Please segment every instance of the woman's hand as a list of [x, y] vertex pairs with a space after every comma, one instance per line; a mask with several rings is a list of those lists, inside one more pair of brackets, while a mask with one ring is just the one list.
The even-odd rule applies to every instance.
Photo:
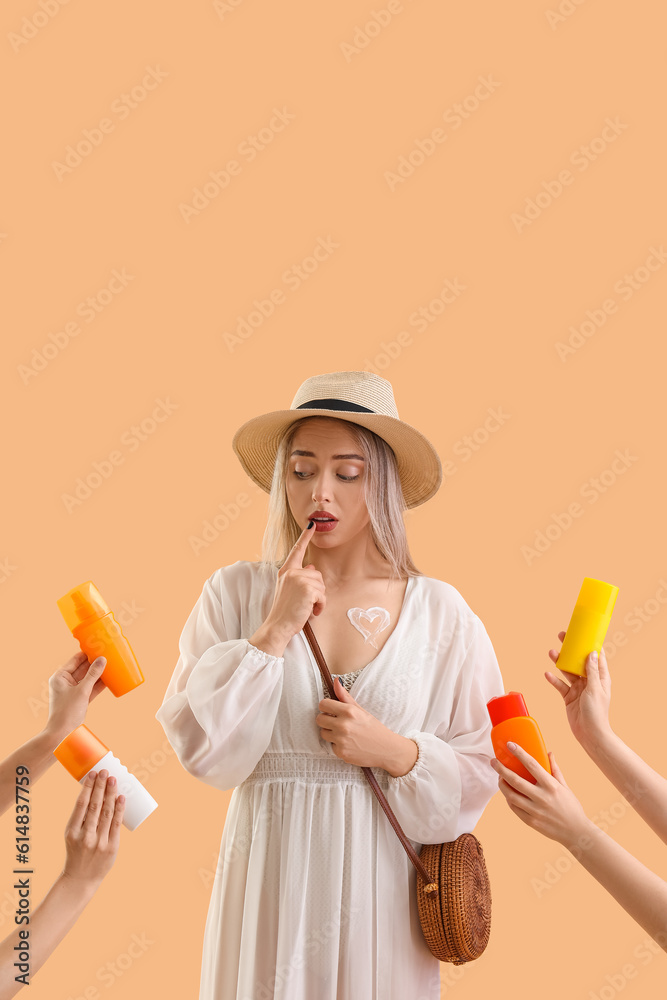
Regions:
[[[564, 700], [569, 724], [576, 739], [583, 745], [588, 741], [610, 733], [609, 714], [611, 691], [611, 679], [603, 647], [598, 662], [590, 653], [586, 661], [586, 676], [582, 676], [566, 671], [562, 671], [570, 682], [569, 685], [549, 671], [544, 672], [549, 683], [559, 691]], [[553, 648], [548, 654], [556, 664], [559, 654]], [[557, 634], [562, 643], [565, 636], [565, 631], [561, 631]]]
[[315, 522], [311, 522], [313, 526], [304, 529], [277, 574], [277, 582], [272, 605], [264, 625], [269, 630], [273, 629], [283, 634], [289, 639], [300, 631], [311, 616], [317, 616], [324, 610], [326, 603], [325, 585], [321, 572], [316, 569], [313, 564], [302, 566], [307, 547], [315, 529]]
[[494, 757], [489, 763], [499, 775], [499, 788], [514, 813], [526, 824], [547, 837], [569, 847], [585, 835], [590, 823], [579, 801], [566, 783], [552, 752], [548, 752], [552, 775], [518, 744], [508, 743], [507, 748], [526, 768], [536, 780], [534, 784], [512, 771]]
[[114, 863], [120, 841], [120, 829], [125, 807], [125, 795], [117, 795], [116, 778], [103, 769], [98, 774], [93, 771], [86, 778], [76, 802], [65, 832], [67, 856], [62, 875], [69, 880], [93, 888], [97, 887]]
[[[120, 825], [124, 808], [124, 796], [116, 796], [115, 778], [106, 779], [106, 771], [101, 771], [96, 781], [89, 776], [82, 786], [66, 829], [67, 859], [64, 867], [44, 898], [30, 916], [30, 982], [79, 918], [113, 863], [118, 849]], [[22, 986], [15, 978], [17, 954], [17, 934], [12, 932], [0, 945], [0, 997], [4, 1000], [14, 997]]]
[[396, 755], [397, 734], [391, 730], [355, 701], [353, 697], [339, 681], [337, 691], [338, 701], [332, 698], [323, 698], [319, 703], [320, 712], [315, 720], [320, 729], [320, 735], [322, 739], [333, 744], [332, 748], [335, 755], [348, 763], [364, 767], [385, 767], [385, 763]]
[[55, 741], [54, 746], [85, 721], [88, 705], [106, 686], [100, 678], [106, 665], [106, 657], [97, 657], [90, 665], [86, 654], [81, 650], [75, 654], [61, 667], [54, 672], [49, 679], [49, 715], [44, 731]]

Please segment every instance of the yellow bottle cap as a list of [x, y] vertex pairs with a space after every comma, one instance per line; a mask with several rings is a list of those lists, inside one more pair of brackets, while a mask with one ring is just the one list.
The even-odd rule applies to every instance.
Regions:
[[85, 621], [97, 619], [109, 613], [110, 609], [92, 581], [87, 581], [73, 588], [57, 601], [58, 606], [68, 626], [71, 631]]
[[74, 778], [78, 781], [93, 768], [98, 761], [108, 753], [110, 749], [97, 738], [85, 724], [82, 724], [75, 729], [54, 749], [53, 753]]
[[578, 596], [577, 604], [589, 610], [604, 616], [611, 616], [615, 603], [619, 588], [603, 581], [593, 578], [585, 577]]

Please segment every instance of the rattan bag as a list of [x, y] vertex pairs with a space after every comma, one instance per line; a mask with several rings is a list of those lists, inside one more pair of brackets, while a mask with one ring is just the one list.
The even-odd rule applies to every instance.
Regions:
[[[404, 833], [376, 780], [370, 767], [362, 767], [365, 775], [417, 872], [417, 896], [419, 917], [425, 940], [432, 954], [441, 961], [459, 965], [478, 958], [486, 947], [490, 936], [491, 902], [490, 884], [481, 843], [472, 833], [463, 833], [454, 841], [441, 844], [423, 844], [418, 856]], [[306, 622], [304, 632], [310, 644], [324, 681], [333, 698], [337, 700], [331, 675], [310, 625]]]

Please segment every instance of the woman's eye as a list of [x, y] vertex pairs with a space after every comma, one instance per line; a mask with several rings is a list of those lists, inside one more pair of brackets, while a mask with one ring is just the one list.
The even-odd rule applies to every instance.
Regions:
[[[345, 481], [351, 482], [356, 480], [359, 478], [359, 474], [352, 476], [343, 476], [339, 474], [341, 479]], [[300, 479], [305, 476], [309, 475], [309, 473], [293, 470], [293, 475]]]

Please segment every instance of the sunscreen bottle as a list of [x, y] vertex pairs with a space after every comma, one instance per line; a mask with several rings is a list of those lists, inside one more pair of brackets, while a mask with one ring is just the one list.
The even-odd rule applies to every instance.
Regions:
[[556, 664], [557, 668], [582, 676], [586, 676], [585, 664], [590, 652], [594, 650], [600, 653], [611, 618], [619, 588], [603, 581], [585, 576]]
[[73, 635], [79, 642], [81, 650], [87, 654], [90, 664], [98, 656], [106, 656], [107, 663], [100, 678], [117, 698], [132, 690], [144, 681], [144, 677], [131, 647], [114, 616], [92, 581], [86, 581], [68, 592], [56, 602]]
[[123, 794], [126, 800], [124, 813], [122, 822], [129, 830], [133, 830], [156, 809], [158, 804], [138, 780], [121, 762], [106, 745], [97, 738], [86, 725], [82, 724], [70, 733], [53, 751], [55, 756], [79, 783], [83, 783], [90, 771], [94, 769], [98, 774], [104, 768], [117, 779], [116, 795]]
[[515, 690], [503, 695], [494, 697], [487, 702], [487, 708], [492, 722], [491, 739], [496, 757], [506, 767], [532, 783], [536, 784], [536, 780], [518, 759], [506, 747], [507, 740], [515, 742], [534, 758], [548, 773], [552, 773], [545, 743], [536, 720], [529, 716], [523, 695]]

